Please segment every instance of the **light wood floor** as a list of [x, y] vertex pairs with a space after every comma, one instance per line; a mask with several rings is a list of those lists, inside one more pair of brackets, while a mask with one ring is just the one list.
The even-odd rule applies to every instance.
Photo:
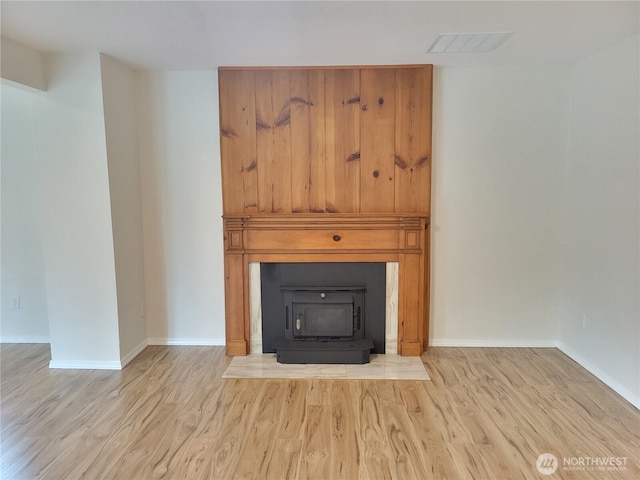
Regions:
[[[581, 479], [640, 479], [640, 413], [556, 349], [486, 349], [432, 348], [422, 356], [432, 381], [220, 379], [229, 361], [221, 347], [149, 347], [122, 371], [50, 370], [48, 345], [1, 345], [1, 479], [233, 479], [238, 478], [271, 479], [299, 478], [338, 479], [396, 478], [401, 479]], [[578, 462], [587, 457], [626, 457], [626, 471], [568, 470], [562, 464], [565, 458]], [[544, 452], [554, 453], [561, 465], [553, 476], [540, 476], [534, 462]]]

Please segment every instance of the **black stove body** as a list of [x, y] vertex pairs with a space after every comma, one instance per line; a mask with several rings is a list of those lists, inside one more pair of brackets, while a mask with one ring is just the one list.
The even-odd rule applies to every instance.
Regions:
[[263, 320], [263, 352], [276, 352], [279, 363], [319, 363], [360, 364], [369, 362], [371, 352], [384, 353], [384, 339], [385, 273], [384, 264], [341, 263], [337, 264], [315, 264], [261, 264]]

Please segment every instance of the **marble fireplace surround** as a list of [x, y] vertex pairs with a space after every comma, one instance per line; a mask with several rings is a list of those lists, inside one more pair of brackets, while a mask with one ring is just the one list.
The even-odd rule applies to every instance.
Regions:
[[381, 262], [387, 264], [385, 351], [406, 356], [419, 356], [428, 344], [429, 283], [428, 279], [429, 217], [417, 213], [349, 214], [280, 214], [224, 215], [225, 274], [225, 325], [227, 354], [233, 356], [242, 355], [261, 350], [262, 335], [258, 333], [259, 321], [259, 262]]

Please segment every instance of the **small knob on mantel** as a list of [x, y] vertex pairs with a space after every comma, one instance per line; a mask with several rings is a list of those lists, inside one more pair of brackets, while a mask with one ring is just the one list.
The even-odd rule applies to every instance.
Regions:
[[336, 234], [337, 235], [333, 235], [333, 239], [336, 243], [337, 242], [341, 240], [341, 236]]

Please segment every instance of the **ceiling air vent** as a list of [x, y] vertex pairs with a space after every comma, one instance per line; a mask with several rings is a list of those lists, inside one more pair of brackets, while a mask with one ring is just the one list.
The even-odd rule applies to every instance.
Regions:
[[515, 32], [486, 32], [484, 33], [471, 33], [439, 34], [427, 52], [431, 53], [464, 53], [485, 52], [490, 51], [495, 49]]

